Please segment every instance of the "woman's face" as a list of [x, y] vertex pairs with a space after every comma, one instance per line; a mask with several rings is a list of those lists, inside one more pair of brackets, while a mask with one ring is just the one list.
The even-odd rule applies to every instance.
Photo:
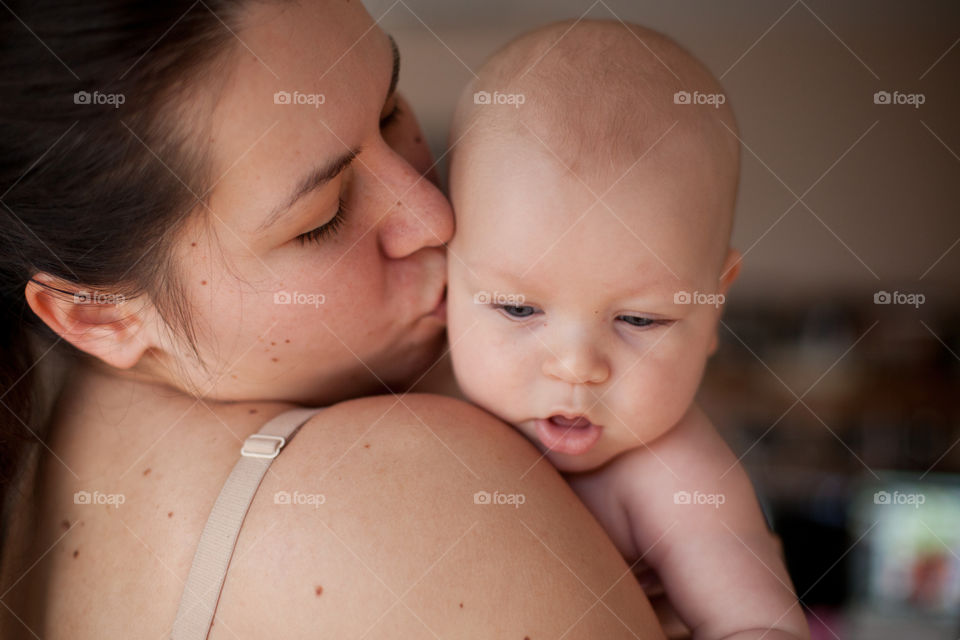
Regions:
[[425, 175], [433, 160], [407, 104], [395, 92], [395, 48], [358, 2], [317, 2], [252, 5], [234, 51], [234, 66], [215, 107], [209, 138], [213, 156], [209, 205], [188, 226], [174, 255], [199, 334], [200, 351], [211, 372], [182, 364], [191, 360], [182, 351], [176, 355], [177, 367], [164, 367], [207, 397], [222, 399], [275, 399], [316, 404], [409, 384], [436, 359], [444, 340], [445, 243], [453, 233], [453, 217], [446, 199]]

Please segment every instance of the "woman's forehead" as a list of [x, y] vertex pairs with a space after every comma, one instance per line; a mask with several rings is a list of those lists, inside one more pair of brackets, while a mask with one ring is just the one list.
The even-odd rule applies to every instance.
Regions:
[[375, 25], [360, 3], [320, 3], [257, 9], [266, 15], [247, 18], [251, 25], [238, 34], [243, 41], [237, 49], [236, 65], [214, 113], [210, 139], [212, 160], [211, 181], [215, 181], [210, 199], [213, 211], [236, 229], [253, 229], [288, 198], [305, 173], [363, 145], [368, 134], [374, 131], [395, 68], [392, 41]]

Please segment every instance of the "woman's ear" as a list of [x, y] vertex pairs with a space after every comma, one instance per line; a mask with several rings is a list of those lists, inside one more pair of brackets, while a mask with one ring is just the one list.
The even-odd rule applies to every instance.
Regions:
[[[718, 290], [720, 294], [725, 296], [727, 292], [740, 273], [742, 262], [742, 256], [740, 252], [733, 248], [729, 248], [720, 275]], [[716, 351], [718, 347], [718, 327], [723, 307], [722, 304], [717, 313], [716, 324], [713, 329], [713, 334], [708, 353], [712, 356]]]
[[143, 319], [130, 309], [131, 303], [118, 294], [108, 294], [80, 288], [75, 284], [43, 273], [39, 273], [26, 284], [25, 295], [28, 304], [35, 314], [58, 335], [79, 349], [118, 369], [129, 369], [137, 363], [150, 346], [142, 337], [144, 326]]

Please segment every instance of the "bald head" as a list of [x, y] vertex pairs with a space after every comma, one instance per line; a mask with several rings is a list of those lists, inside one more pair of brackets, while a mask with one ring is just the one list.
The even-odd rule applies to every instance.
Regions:
[[[492, 55], [460, 98], [451, 132], [451, 142], [457, 142], [451, 161], [451, 189], [455, 191], [459, 173], [465, 165], [476, 168], [472, 155], [489, 152], [495, 140], [515, 140], [536, 147], [599, 194], [642, 160], [665, 171], [690, 173], [691, 179], [701, 183], [705, 172], [716, 185], [716, 197], [725, 204], [712, 211], [707, 225], [719, 239], [718, 256], [725, 252], [729, 239], [739, 171], [739, 147], [733, 113], [720, 85], [707, 68], [671, 38], [641, 26], [614, 21], [579, 20], [549, 24], [522, 35]], [[694, 161], [699, 165], [699, 172], [690, 172]]]
[[702, 64], [672, 39], [644, 27], [615, 21], [582, 20], [553, 23], [524, 34], [493, 54], [461, 97], [452, 131], [452, 140], [456, 140], [474, 123], [514, 133], [522, 133], [542, 139], [579, 175], [590, 174], [594, 169], [631, 163], [644, 154], [670, 129], [671, 137], [692, 137], [716, 154], [724, 155], [724, 164], [729, 168], [739, 160], [735, 118], [720, 84]]

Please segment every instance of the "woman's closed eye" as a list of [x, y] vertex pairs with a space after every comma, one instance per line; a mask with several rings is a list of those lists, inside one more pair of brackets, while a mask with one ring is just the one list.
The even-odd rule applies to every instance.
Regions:
[[308, 242], [314, 242], [318, 244], [323, 240], [333, 236], [340, 230], [345, 223], [345, 218], [347, 211], [344, 200], [341, 197], [336, 214], [325, 223], [309, 231], [297, 236], [296, 239], [302, 246]]
[[[343, 198], [340, 198], [338, 208], [333, 217], [325, 223], [309, 231], [297, 236], [296, 239], [302, 246], [308, 242], [314, 242], [318, 244], [323, 240], [333, 236], [341, 229], [345, 222], [345, 218], [347, 211]], [[381, 118], [379, 124], [381, 129], [386, 129], [396, 122], [399, 117], [403, 112], [398, 101], [392, 110], [385, 116]]]

